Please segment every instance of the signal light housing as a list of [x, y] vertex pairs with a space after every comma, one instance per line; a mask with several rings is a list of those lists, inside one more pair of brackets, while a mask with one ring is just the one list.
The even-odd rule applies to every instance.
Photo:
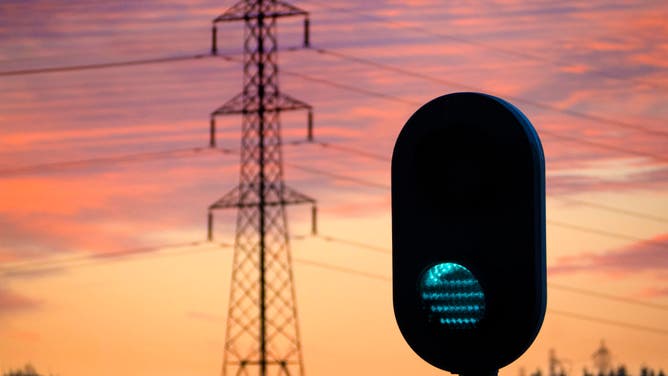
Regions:
[[543, 321], [546, 303], [545, 226], [545, 183], [543, 150], [536, 131], [526, 117], [510, 103], [490, 95], [475, 93], [456, 93], [434, 99], [416, 111], [403, 128], [395, 144], [392, 161], [393, 300], [395, 316], [402, 335], [417, 354], [436, 367], [464, 375], [490, 375], [519, 357], [533, 342]]

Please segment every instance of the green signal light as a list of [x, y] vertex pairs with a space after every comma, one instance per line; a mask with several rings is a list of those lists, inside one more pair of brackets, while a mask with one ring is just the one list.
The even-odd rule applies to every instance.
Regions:
[[468, 269], [461, 265], [449, 262], [435, 265], [425, 271], [420, 281], [419, 291], [422, 302], [430, 321], [439, 323], [453, 329], [468, 329], [475, 328], [483, 317], [485, 312], [485, 296], [479, 282]]

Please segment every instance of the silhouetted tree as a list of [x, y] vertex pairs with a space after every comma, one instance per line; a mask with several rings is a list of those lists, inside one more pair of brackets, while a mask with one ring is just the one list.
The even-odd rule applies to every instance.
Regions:
[[629, 376], [626, 367], [623, 365], [622, 365], [618, 367], [615, 374], [617, 376]]
[[30, 364], [26, 364], [22, 369], [11, 370], [3, 374], [3, 376], [43, 376], [37, 372], [34, 366]]

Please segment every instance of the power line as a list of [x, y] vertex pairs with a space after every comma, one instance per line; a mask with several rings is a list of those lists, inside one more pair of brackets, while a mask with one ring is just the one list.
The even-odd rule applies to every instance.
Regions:
[[317, 141], [305, 140], [301, 140], [297, 141], [292, 141], [286, 144], [291, 145], [313, 144], [327, 149], [334, 149], [365, 157], [367, 158], [384, 162], [388, 162], [391, 160], [387, 156], [359, 149], [352, 147], [330, 142]]
[[[461, 43], [477, 46], [503, 54], [523, 59], [528, 59], [544, 63], [549, 63], [557, 67], [562, 68], [568, 65], [547, 59], [541, 56], [512, 50], [458, 36], [435, 32], [425, 28], [417, 26], [408, 26], [401, 22], [357, 11], [352, 9], [340, 8], [324, 5], [320, 2], [316, 2], [322, 6], [335, 12], [348, 13], [353, 13], [375, 22], [394, 24], [406, 29], [412, 30], [426, 35], [444, 38]], [[151, 64], [163, 62], [207, 58], [212, 56], [208, 54], [195, 54], [193, 55], [175, 56], [171, 57], [151, 59], [123, 61], [118, 62], [94, 64], [17, 70], [0, 72], [0, 76], [9, 76], [60, 72], [115, 67], [133, 65]], [[632, 82], [656, 88], [664, 89], [666, 88], [654, 82], [650, 82], [642, 80], [635, 80], [620, 76], [613, 73], [597, 70], [599, 71], [589, 71], [584, 74], [601, 76], [621, 81]], [[296, 49], [287, 47], [286, 51], [292, 51]]]
[[58, 271], [63, 269], [118, 261], [139, 256], [168, 256], [185, 253], [183, 252], [175, 252], [165, 253], [161, 251], [177, 248], [186, 248], [185, 251], [192, 252], [193, 249], [204, 245], [220, 247], [228, 247], [231, 245], [224, 243], [212, 243], [205, 241], [193, 241], [191, 242], [172, 243], [153, 246], [133, 248], [124, 250], [100, 253], [90, 253], [68, 257], [55, 259], [51, 258], [39, 259], [31, 261], [6, 264], [0, 267], [0, 276], [9, 277], [18, 277], [38, 273], [54, 271]]
[[655, 334], [664, 335], [668, 335], [668, 330], [664, 329], [644, 326], [639, 325], [620, 321], [613, 320], [571, 312], [561, 310], [549, 309], [548, 312], [555, 314], [578, 319], [581, 320], [602, 324], [632, 329], [636, 330], [649, 332]]
[[[492, 45], [460, 36], [451, 35], [433, 31], [423, 27], [412, 25], [406, 25], [402, 22], [354, 10], [354, 9], [329, 6], [324, 4], [320, 1], [312, 1], [319, 4], [325, 8], [335, 12], [355, 14], [374, 22], [390, 24], [396, 25], [400, 27], [430, 36], [451, 40], [460, 43], [472, 45], [517, 58], [533, 60], [542, 63], [547, 63], [557, 68], [567, 68], [569, 65], [540, 56], [524, 52], [519, 52], [514, 50]], [[663, 90], [668, 88], [655, 82], [653, 82], [624, 77], [614, 73], [601, 70], [586, 71], [584, 74], [598, 76], [613, 79], [622, 82], [631, 82]]]
[[593, 297], [616, 301], [626, 303], [658, 309], [668, 311], [668, 305], [654, 303], [620, 296], [597, 292], [592, 290], [584, 289], [576, 287], [553, 283], [547, 284], [552, 288], [561, 290], [573, 292], [578, 294], [587, 295]]
[[[308, 81], [315, 82], [364, 95], [375, 97], [400, 103], [419, 107], [422, 103], [397, 96], [362, 88], [308, 75], [300, 73], [283, 70], [285, 74], [292, 75], [299, 77]], [[668, 161], [668, 156], [663, 156], [659, 154], [616, 146], [583, 139], [573, 136], [567, 136], [547, 130], [541, 129], [539, 133], [548, 135], [566, 141], [577, 143], [602, 149], [650, 158], [662, 161]], [[481, 91], [476, 88], [475, 91]], [[661, 136], [668, 136], [667, 134]]]
[[101, 253], [87, 253], [82, 255], [78, 255], [70, 257], [53, 259], [51, 258], [41, 258], [25, 262], [17, 262], [2, 265], [0, 270], [4, 271], [10, 269], [28, 269], [47, 266], [50, 267], [86, 260], [91, 260], [110, 261], [113, 259], [122, 258], [139, 254], [152, 253], [168, 248], [192, 247], [207, 243], [203, 241], [193, 241], [189, 242], [170, 243], [151, 246], [140, 247]]
[[[645, 239], [638, 237], [618, 233], [589, 227], [572, 224], [560, 221], [547, 220], [547, 223], [553, 226], [576, 230], [583, 232], [605, 236], [620, 239], [646, 242], [652, 245], [667, 249], [668, 249], [664, 243], [650, 239]], [[335, 179], [347, 181], [360, 185], [375, 188], [386, 190], [391, 189], [390, 185], [378, 183], [361, 178], [357, 178], [342, 174], [329, 172], [294, 164], [293, 163], [287, 164], [292, 167], [309, 173], [331, 177]]]
[[[630, 329], [649, 332], [661, 335], [668, 335], [668, 330], [664, 329], [644, 326], [626, 322], [613, 320], [571, 312], [561, 310], [549, 309], [546, 311], [550, 313], [578, 319], [595, 323], [620, 327]], [[363, 271], [316, 261], [298, 258], [294, 261], [307, 265], [323, 269], [341, 272], [383, 281], [391, 281], [390, 277], [384, 275], [369, 273]]]
[[[152, 64], [217, 57], [230, 61], [240, 61], [232, 56], [228, 55], [195, 54], [157, 58], [121, 61], [104, 63], [41, 68], [23, 70], [1, 71], [0, 76], [10, 76], [49, 73], [75, 71]], [[468, 90], [481, 91], [481, 89], [473, 86], [439, 78], [398, 67], [351, 55], [322, 48], [316, 48], [315, 51], [342, 59], [426, 80], [446, 85], [458, 87]], [[539, 108], [562, 113], [567, 115], [601, 123], [605, 123], [657, 135], [668, 136], [668, 132], [649, 128], [630, 123], [568, 109], [561, 108], [522, 97], [504, 96], [514, 101], [524, 103]], [[414, 104], [420, 105], [420, 103], [395, 96], [377, 92], [331, 81], [307, 75], [302, 73], [285, 71], [285, 73], [309, 80], [364, 94], [385, 98], [413, 105]]]
[[384, 247], [376, 246], [364, 243], [326, 235], [318, 235], [320, 234], [314, 236], [328, 242], [335, 242], [343, 244], [351, 245], [359, 248], [363, 248], [367, 250], [381, 253], [386, 254], [391, 254], [390, 250]]
[[[656, 309], [668, 311], [668, 306], [615, 295], [603, 293], [597, 291], [579, 288], [560, 284], [548, 283], [549, 287], [554, 289], [567, 291], [583, 295], [620, 302], [628, 304], [643, 306]], [[315, 236], [330, 242], [336, 242], [342, 244], [350, 245], [359, 248], [387, 254], [391, 253], [390, 249], [356, 241], [336, 237], [321, 235], [317, 235]]]
[[[642, 212], [620, 208], [604, 204], [597, 203], [589, 201], [561, 196], [550, 196], [551, 199], [572, 203], [614, 213], [621, 214], [632, 217], [664, 223], [668, 223], [668, 218], [658, 216]], [[347, 146], [338, 145], [330, 142], [308, 141], [294, 141], [289, 144], [314, 144], [326, 148], [334, 149], [348, 153], [384, 162], [390, 162], [391, 158], [385, 156], [380, 154], [373, 153], [363, 150]]]
[[361, 271], [354, 269], [340, 266], [336, 266], [331, 264], [300, 258], [294, 258], [293, 256], [293, 260], [302, 264], [313, 266], [324, 269], [333, 270], [346, 273], [365, 277], [384, 281], [388, 281], [392, 279], [383, 275]]
[[[69, 161], [54, 162], [1, 170], [0, 177], [18, 175], [26, 173], [45, 172], [83, 166], [116, 163], [131, 162], [182, 157], [188, 154], [199, 154], [212, 149], [202, 147], [165, 150], [156, 152], [138, 153], [118, 156], [93, 158]], [[559, 227], [626, 240], [639, 241], [644, 241], [656, 246], [665, 247], [663, 243], [656, 241], [628, 235], [576, 225], [564, 222], [548, 220], [549, 224]], [[389, 185], [381, 184], [362, 179], [340, 174], [332, 173], [291, 163], [290, 166], [311, 173], [325, 175], [336, 179], [343, 180], [375, 188], [390, 189]], [[664, 219], [641, 213], [573, 199], [564, 199], [568, 201], [572, 201], [601, 209], [635, 217], [664, 221]], [[353, 148], [337, 146], [331, 143], [315, 142], [319, 145], [367, 156], [368, 153]], [[234, 154], [234, 150], [218, 148], [214, 150], [226, 154]], [[372, 157], [382, 157], [377, 154]]]
[[396, 96], [362, 88], [351, 85], [344, 84], [330, 80], [317, 77], [298, 72], [283, 70], [284, 74], [301, 78], [312, 82], [316, 82], [345, 90], [365, 95], [384, 99], [406, 104], [413, 106], [418, 106], [422, 104], [420, 102]]
[[[0, 177], [12, 176], [25, 174], [58, 171], [65, 169], [107, 164], [132, 162], [185, 157], [192, 155], [202, 154], [213, 150], [225, 154], [236, 154], [236, 150], [225, 148], [194, 147], [190, 148], [171, 149], [153, 152], [138, 153], [106, 157], [98, 157], [76, 160], [51, 162], [40, 164], [21, 166], [14, 168], [0, 169]], [[667, 223], [668, 219], [640, 212], [617, 208], [587, 201], [562, 197], [556, 197], [557, 200], [576, 203], [582, 205], [639, 218], [652, 220]], [[287, 144], [292, 145], [311, 143], [326, 148], [334, 149], [382, 161], [389, 161], [390, 159], [378, 154], [373, 153], [347, 146], [339, 145], [331, 142], [309, 141], [294, 141]], [[330, 173], [299, 165], [289, 164], [293, 167], [307, 172], [325, 175], [338, 179], [378, 188], [389, 189], [388, 185], [371, 182], [366, 180], [334, 173]], [[629, 240], [641, 240], [643, 239], [617, 234], [611, 235], [603, 230], [599, 230], [607, 235]], [[554, 222], [553, 225], [581, 230], [572, 225]]]
[[348, 181], [364, 186], [386, 190], [391, 188], [389, 185], [378, 183], [373, 182], [365, 179], [352, 177], [346, 175], [329, 172], [292, 163], [284, 163], [296, 169], [315, 174], [331, 177], [339, 180]]
[[548, 220], [547, 219], [547, 223], [551, 225], [563, 228], [575, 230], [582, 232], [604, 236], [617, 239], [644, 242], [657, 247], [664, 249], [668, 251], [668, 245], [664, 242], [659, 241], [652, 239], [646, 239], [639, 237], [604, 230], [588, 227], [582, 226], [560, 221]]
[[613, 212], [630, 216], [664, 223], [668, 223], [668, 218], [663, 217], [645, 213], [615, 207], [603, 204], [588, 201], [580, 199], [576, 199], [567, 197], [558, 197], [558, 200], [575, 204], [589, 207], [606, 211]]
[[594, 147], [601, 149], [613, 151], [625, 154], [635, 155], [636, 156], [652, 158], [664, 162], [668, 161], [668, 156], [663, 156], [663, 155], [651, 152], [632, 149], [588, 140], [578, 137], [565, 135], [545, 129], [540, 129], [539, 133], [548, 135], [551, 137], [559, 139], [564, 141], [571, 142]]
[[[112, 67], [160, 63], [174, 61], [212, 57], [208, 55], [193, 55], [178, 57], [150, 59], [98, 64], [47, 68], [30, 70], [0, 72], [0, 76], [5, 75], [31, 74], [106, 68]], [[328, 54], [352, 61], [425, 79], [448, 85], [461, 87], [468, 90], [480, 91], [480, 89], [467, 85], [441, 79], [365, 59], [323, 49], [315, 49], [321, 53]], [[309, 81], [316, 82], [365, 95], [377, 97], [398, 102], [417, 106], [421, 103], [396, 96], [378, 92], [332, 81], [296, 72], [284, 71], [285, 74], [293, 75]], [[562, 135], [542, 128], [540, 132], [565, 141], [580, 143], [586, 145], [618, 152], [652, 158], [659, 160], [668, 160], [668, 158], [659, 154], [610, 145], [582, 139], [578, 137]], [[663, 136], [668, 135], [668, 133], [649, 129], [631, 124], [570, 110], [566, 110], [553, 106], [522, 98], [507, 97], [511, 99], [541, 108], [564, 113], [572, 116], [584, 118], [589, 120], [608, 123], [612, 122], [616, 125], [623, 126], [651, 133], [659, 132]], [[232, 56], [218, 56], [230, 61], [239, 61]]]
[[[141, 153], [121, 156], [102, 158], [94, 158], [83, 160], [73, 161], [57, 162], [39, 165], [28, 166], [21, 168], [8, 171], [6, 170], [0, 170], [0, 175], [5, 175], [13, 173], [43, 171], [47, 171], [57, 168], [65, 168], [84, 164], [88, 164], [116, 162], [122, 162], [173, 157], [175, 153], [190, 152], [199, 153], [205, 150], [213, 150], [206, 148], [190, 148], [186, 149], [178, 149], [149, 153]], [[547, 223], [554, 226], [625, 240], [639, 241], [644, 242], [657, 247], [666, 248], [664, 243], [651, 239], [645, 239], [638, 237], [564, 222], [558, 221], [548, 220]], [[357, 184], [385, 190], [390, 189], [389, 185], [377, 183], [363, 179], [335, 173], [327, 172], [314, 168], [307, 167], [290, 163], [291, 167], [310, 173], [328, 176], [336, 179], [353, 182]], [[387, 252], [387, 250], [347, 240], [347, 244], [364, 247]], [[333, 241], [346, 242], [345, 240], [337, 239], [332, 237], [321, 236], [322, 240]], [[214, 151], [220, 152], [226, 154], [234, 153], [234, 150], [217, 148]]]
[[[144, 247], [112, 252], [85, 255], [55, 260], [39, 260], [27, 263], [16, 263], [0, 268], [0, 275], [7, 277], [18, 276], [45, 271], [55, 270], [65, 267], [70, 268], [117, 261], [133, 256], [143, 255], [153, 257], [163, 257], [177, 255], [191, 254], [195, 252], [209, 252], [208, 248], [196, 250], [192, 248], [204, 245], [212, 245], [213, 249], [228, 248], [233, 245], [225, 243], [212, 243], [205, 241], [195, 241], [191, 242], [165, 244], [152, 247]], [[652, 332], [656, 334], [668, 335], [668, 330], [637, 325], [620, 321], [615, 321], [577, 313], [550, 309], [549, 312], [582, 320], [632, 329]], [[384, 275], [362, 271], [355, 269], [302, 258], [292, 258], [296, 262], [306, 265], [350, 274], [383, 281], [390, 281], [390, 277]], [[605, 299], [618, 301], [630, 304], [641, 305], [664, 310], [668, 309], [668, 307], [640, 301], [562, 285], [550, 284], [550, 287]], [[319, 236], [327, 241], [338, 242], [366, 249], [378, 251], [389, 250], [376, 246], [330, 236]], [[159, 251], [171, 248], [188, 248], [181, 252], [163, 253]], [[296, 236], [295, 239], [302, 239], [306, 236]]]
[[[573, 117], [635, 130], [645, 133], [668, 137], [668, 132], [654, 129], [618, 120], [590, 114], [574, 110], [561, 108], [556, 106], [521, 97], [508, 95], [503, 95], [503, 97], [515, 102], [527, 104], [542, 109], [560, 113]], [[420, 73], [407, 69], [367, 59], [344, 53], [321, 48], [315, 48], [314, 51], [336, 57], [345, 60], [365, 65], [384, 70], [402, 74], [445, 85], [459, 87], [466, 90], [479, 91], [485, 91], [480, 88], [466, 84], [439, 78], [426, 74]]]
[[[123, 163], [185, 157], [204, 154], [212, 149], [205, 147], [194, 147], [192, 148], [180, 148], [151, 152], [137, 153], [105, 157], [97, 157], [75, 160], [51, 162], [39, 164], [21, 166], [13, 168], [0, 169], [0, 177], [12, 176], [24, 174], [37, 173], [56, 171], [67, 169], [107, 164]], [[231, 154], [234, 152], [229, 149], [218, 148], [216, 151], [226, 154]]]
[[[102, 163], [149, 159], [167, 157], [179, 152], [200, 152], [205, 148], [193, 148], [153, 153], [144, 153], [124, 156], [52, 163], [32, 166], [26, 166], [14, 169], [0, 170], [0, 174], [12, 174], [30, 172], [47, 169], [67, 168], [74, 165]], [[0, 75], [11, 75], [45, 73], [64, 71], [107, 68], [117, 66], [149, 64], [206, 57], [209, 55], [194, 55], [192, 56], [176, 57], [157, 59], [140, 60], [100, 64], [86, 65], [5, 72], [0, 72]], [[292, 74], [308, 80], [324, 83], [341, 88], [358, 92], [367, 95], [378, 96], [387, 99], [397, 100], [408, 104], [420, 104], [402, 98], [338, 83], [298, 73], [290, 72]], [[638, 240], [645, 240], [640, 238], [559, 222], [551, 221], [553, 225], [625, 239]], [[351, 181], [375, 187], [390, 188], [385, 185], [378, 184], [347, 176], [331, 173], [327, 175], [340, 179]], [[318, 143], [324, 147], [332, 147], [340, 150], [356, 152], [361, 155], [371, 156], [378, 160], [384, 157], [345, 147], [333, 146], [329, 143]], [[322, 172], [317, 170], [293, 165], [295, 167], [310, 172]], [[620, 213], [637, 215], [639, 213], [616, 209]], [[602, 205], [588, 204], [596, 207], [610, 209]], [[319, 52], [333, 54], [329, 51], [319, 50]], [[399, 69], [406, 75], [408, 71], [398, 68], [392, 69]], [[352, 58], [359, 62], [367, 59]], [[383, 64], [373, 63], [377, 66], [386, 66]], [[346, 56], [338, 52], [338, 56]]]
[[[76, 71], [102, 69], [117, 67], [133, 66], [154, 64], [211, 58], [214, 56], [207, 54], [193, 54], [191, 55], [184, 55], [158, 58], [142, 59], [90, 64], [64, 66], [5, 71], [0, 71], [0, 76], [15, 76], [50, 73], [69, 72]], [[220, 55], [216, 56], [225, 59], [230, 59], [230, 56]]]
[[[85, 65], [77, 65], [24, 70], [6, 71], [0, 72], [0, 76], [7, 76], [74, 71], [160, 63], [216, 57], [222, 58], [228, 61], [240, 61], [232, 56], [220, 55], [197, 54], [162, 58], [135, 60]], [[568, 109], [564, 109], [551, 105], [524, 98], [511, 96], [504, 96], [509, 99], [543, 109], [562, 113], [567, 115], [601, 123], [605, 123], [661, 136], [668, 136], [668, 132], [648, 128], [629, 123]], [[343, 59], [435, 82], [468, 90], [481, 91], [481, 89], [468, 85], [442, 79], [386, 64], [326, 49], [319, 48], [314, 50], [323, 54], [328, 54]], [[316, 82], [365, 95], [377, 97], [398, 102], [418, 106], [422, 103], [396, 96], [357, 87], [292, 71], [284, 71], [285, 74], [296, 76], [309, 81]], [[660, 160], [668, 160], [668, 157], [657, 154], [604, 144], [582, 139], [577, 137], [561, 135], [547, 130], [541, 130], [542, 133], [564, 140], [624, 153], [654, 158]]]

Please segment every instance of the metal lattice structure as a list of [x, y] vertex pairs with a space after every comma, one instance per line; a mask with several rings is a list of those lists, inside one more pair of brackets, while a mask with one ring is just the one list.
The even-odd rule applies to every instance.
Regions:
[[217, 24], [230, 21], [243, 21], [245, 26], [243, 68], [244, 72], [242, 92], [211, 113], [210, 146], [216, 147], [216, 117], [220, 115], [242, 114], [242, 127], [240, 179], [237, 186], [209, 207], [209, 240], [213, 233], [213, 211], [217, 209], [238, 208], [233, 268], [222, 372], [223, 375], [303, 375], [303, 366], [293, 280], [286, 213], [286, 205], [306, 203], [311, 204], [315, 216], [315, 200], [287, 187], [283, 181], [282, 147], [280, 120], [281, 112], [291, 110], [306, 110], [308, 114], [308, 138], [312, 139], [312, 106], [279, 92], [278, 77], [276, 21], [279, 17], [304, 16], [304, 45], [308, 46], [308, 13], [282, 1], [242, 0], [213, 21], [212, 54], [217, 54]]

